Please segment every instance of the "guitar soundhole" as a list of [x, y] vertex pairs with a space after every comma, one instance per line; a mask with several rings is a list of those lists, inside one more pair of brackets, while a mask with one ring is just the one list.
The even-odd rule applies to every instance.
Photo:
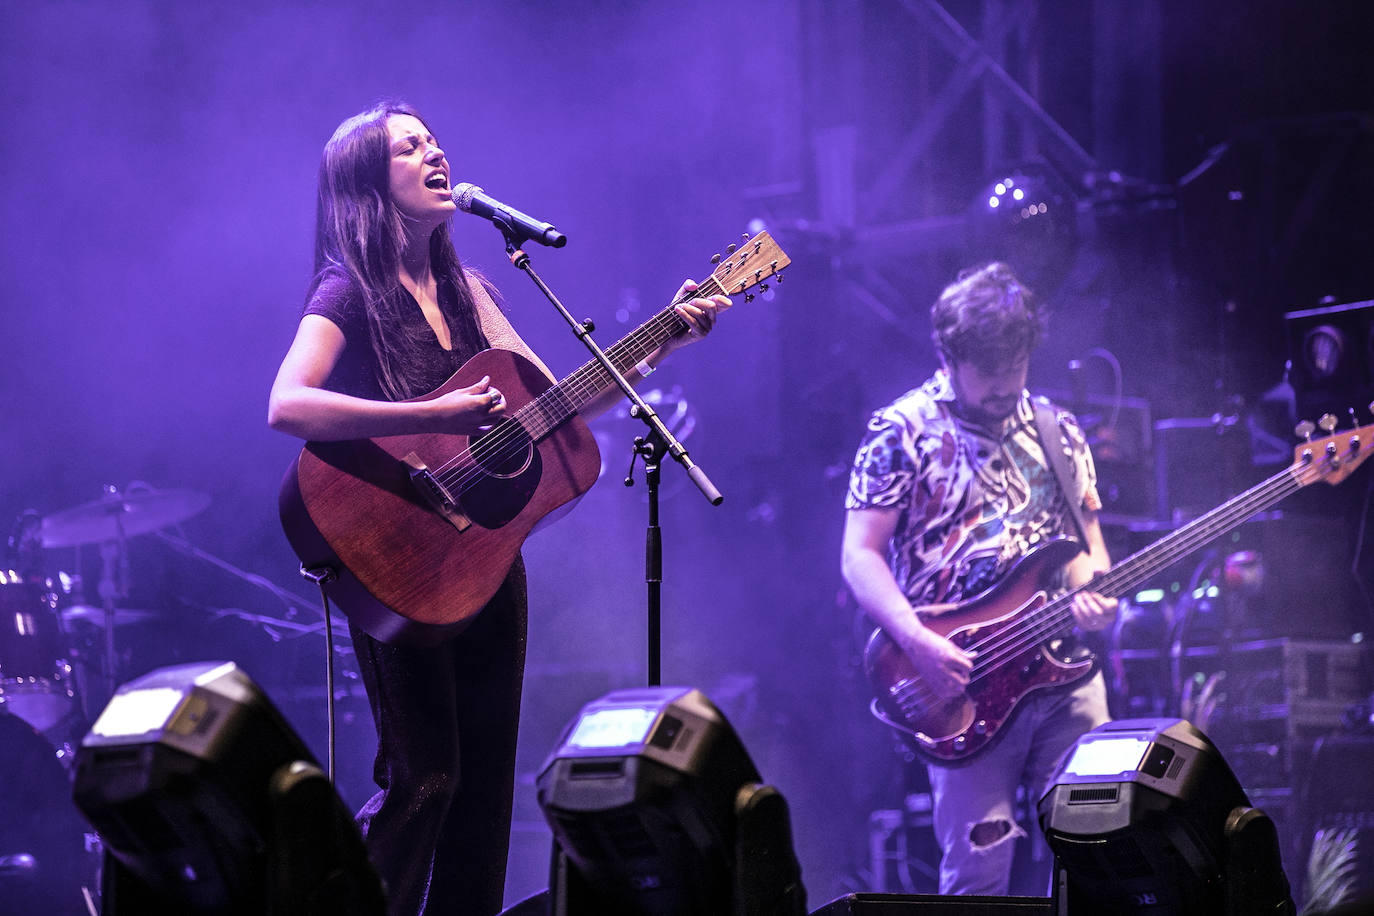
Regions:
[[528, 469], [533, 451], [533, 444], [525, 428], [518, 421], [508, 419], [500, 422], [493, 429], [470, 441], [469, 451], [473, 459], [484, 473], [493, 477], [512, 478]]

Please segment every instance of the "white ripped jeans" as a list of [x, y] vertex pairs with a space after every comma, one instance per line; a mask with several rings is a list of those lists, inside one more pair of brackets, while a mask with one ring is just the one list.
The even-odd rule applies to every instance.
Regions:
[[[1069, 691], [1049, 689], [1030, 696], [997, 742], [966, 765], [953, 767], [927, 766], [934, 805], [934, 830], [942, 852], [939, 889], [945, 895], [1004, 895], [1008, 893], [1015, 842], [1025, 835], [1015, 821], [1016, 788], [1023, 785], [1032, 810], [1047, 788], [1063, 756], [1083, 733], [1109, 720], [1104, 681], [1101, 671]], [[1047, 894], [1051, 875], [1046, 872], [1043, 883]]]

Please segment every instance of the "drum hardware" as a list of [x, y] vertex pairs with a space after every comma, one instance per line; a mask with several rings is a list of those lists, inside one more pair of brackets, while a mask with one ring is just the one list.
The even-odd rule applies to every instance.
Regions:
[[112, 696], [119, 680], [114, 628], [119, 624], [116, 602], [127, 598], [129, 591], [128, 539], [179, 523], [204, 510], [211, 502], [207, 495], [188, 490], [159, 490], [135, 481], [122, 491], [113, 485], [106, 485], [100, 499], [43, 517], [39, 529], [42, 547], [50, 548], [99, 544], [101, 571], [98, 590], [104, 615], [104, 678], [107, 695]]
[[130, 537], [152, 532], [187, 520], [205, 509], [210, 503], [209, 495], [187, 490], [157, 490], [143, 484], [133, 483], [124, 492], [111, 485], [105, 485], [103, 498], [42, 517], [40, 532], [42, 546], [48, 548], [64, 547], [120, 541]]
[[[66, 627], [83, 626], [102, 628], [107, 625], [107, 614], [104, 608], [85, 604], [75, 604], [59, 609], [58, 615]], [[129, 625], [150, 622], [162, 616], [159, 611], [118, 607], [114, 609], [115, 626]]]
[[[158, 532], [157, 537], [172, 548], [192, 558], [209, 564], [249, 584], [268, 591], [285, 606], [285, 618], [252, 612], [239, 608], [205, 608], [216, 618], [233, 617], [258, 626], [264, 630], [274, 642], [311, 633], [323, 633], [325, 629], [324, 612], [320, 606], [302, 598], [261, 576], [242, 569], [217, 556], [198, 547], [183, 538], [164, 532]], [[351, 646], [336, 647], [337, 654], [351, 654]], [[303, 622], [300, 618], [303, 611], [308, 613], [309, 622]]]
[[23, 575], [14, 570], [0, 570], [0, 712], [12, 713], [40, 730], [50, 729], [62, 722], [74, 709], [76, 702], [72, 669], [56, 609], [58, 602], [57, 584], [53, 580]]

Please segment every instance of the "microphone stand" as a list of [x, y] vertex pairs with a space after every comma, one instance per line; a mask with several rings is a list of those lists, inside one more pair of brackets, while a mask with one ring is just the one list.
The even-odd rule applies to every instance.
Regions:
[[719, 506], [724, 498], [703, 470], [692, 461], [682, 443], [676, 439], [655, 411], [647, 404], [592, 337], [594, 327], [591, 320], [578, 322], [533, 268], [529, 256], [520, 246], [530, 238], [517, 227], [497, 215], [490, 218], [504, 236], [506, 253], [514, 266], [526, 274], [562, 317], [577, 338], [614, 381], [631, 403], [629, 414], [648, 426], [648, 436], [635, 439], [635, 455], [643, 455], [650, 498], [649, 521], [646, 545], [646, 577], [648, 608], [648, 686], [659, 686], [661, 678], [661, 530], [658, 525], [658, 491], [660, 458], [666, 453], [684, 468], [692, 481], [713, 506]]

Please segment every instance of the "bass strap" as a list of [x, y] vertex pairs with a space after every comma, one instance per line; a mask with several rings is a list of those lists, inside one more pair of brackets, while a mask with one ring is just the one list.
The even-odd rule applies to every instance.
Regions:
[[1049, 465], [1064, 497], [1081, 551], [1088, 551], [1086, 527], [1078, 500], [1074, 498], [1073, 476], [1069, 468], [1063, 445], [1063, 438], [1055, 416], [1055, 410], [1048, 401], [1040, 397], [1031, 397], [1031, 403], [1038, 435]]

